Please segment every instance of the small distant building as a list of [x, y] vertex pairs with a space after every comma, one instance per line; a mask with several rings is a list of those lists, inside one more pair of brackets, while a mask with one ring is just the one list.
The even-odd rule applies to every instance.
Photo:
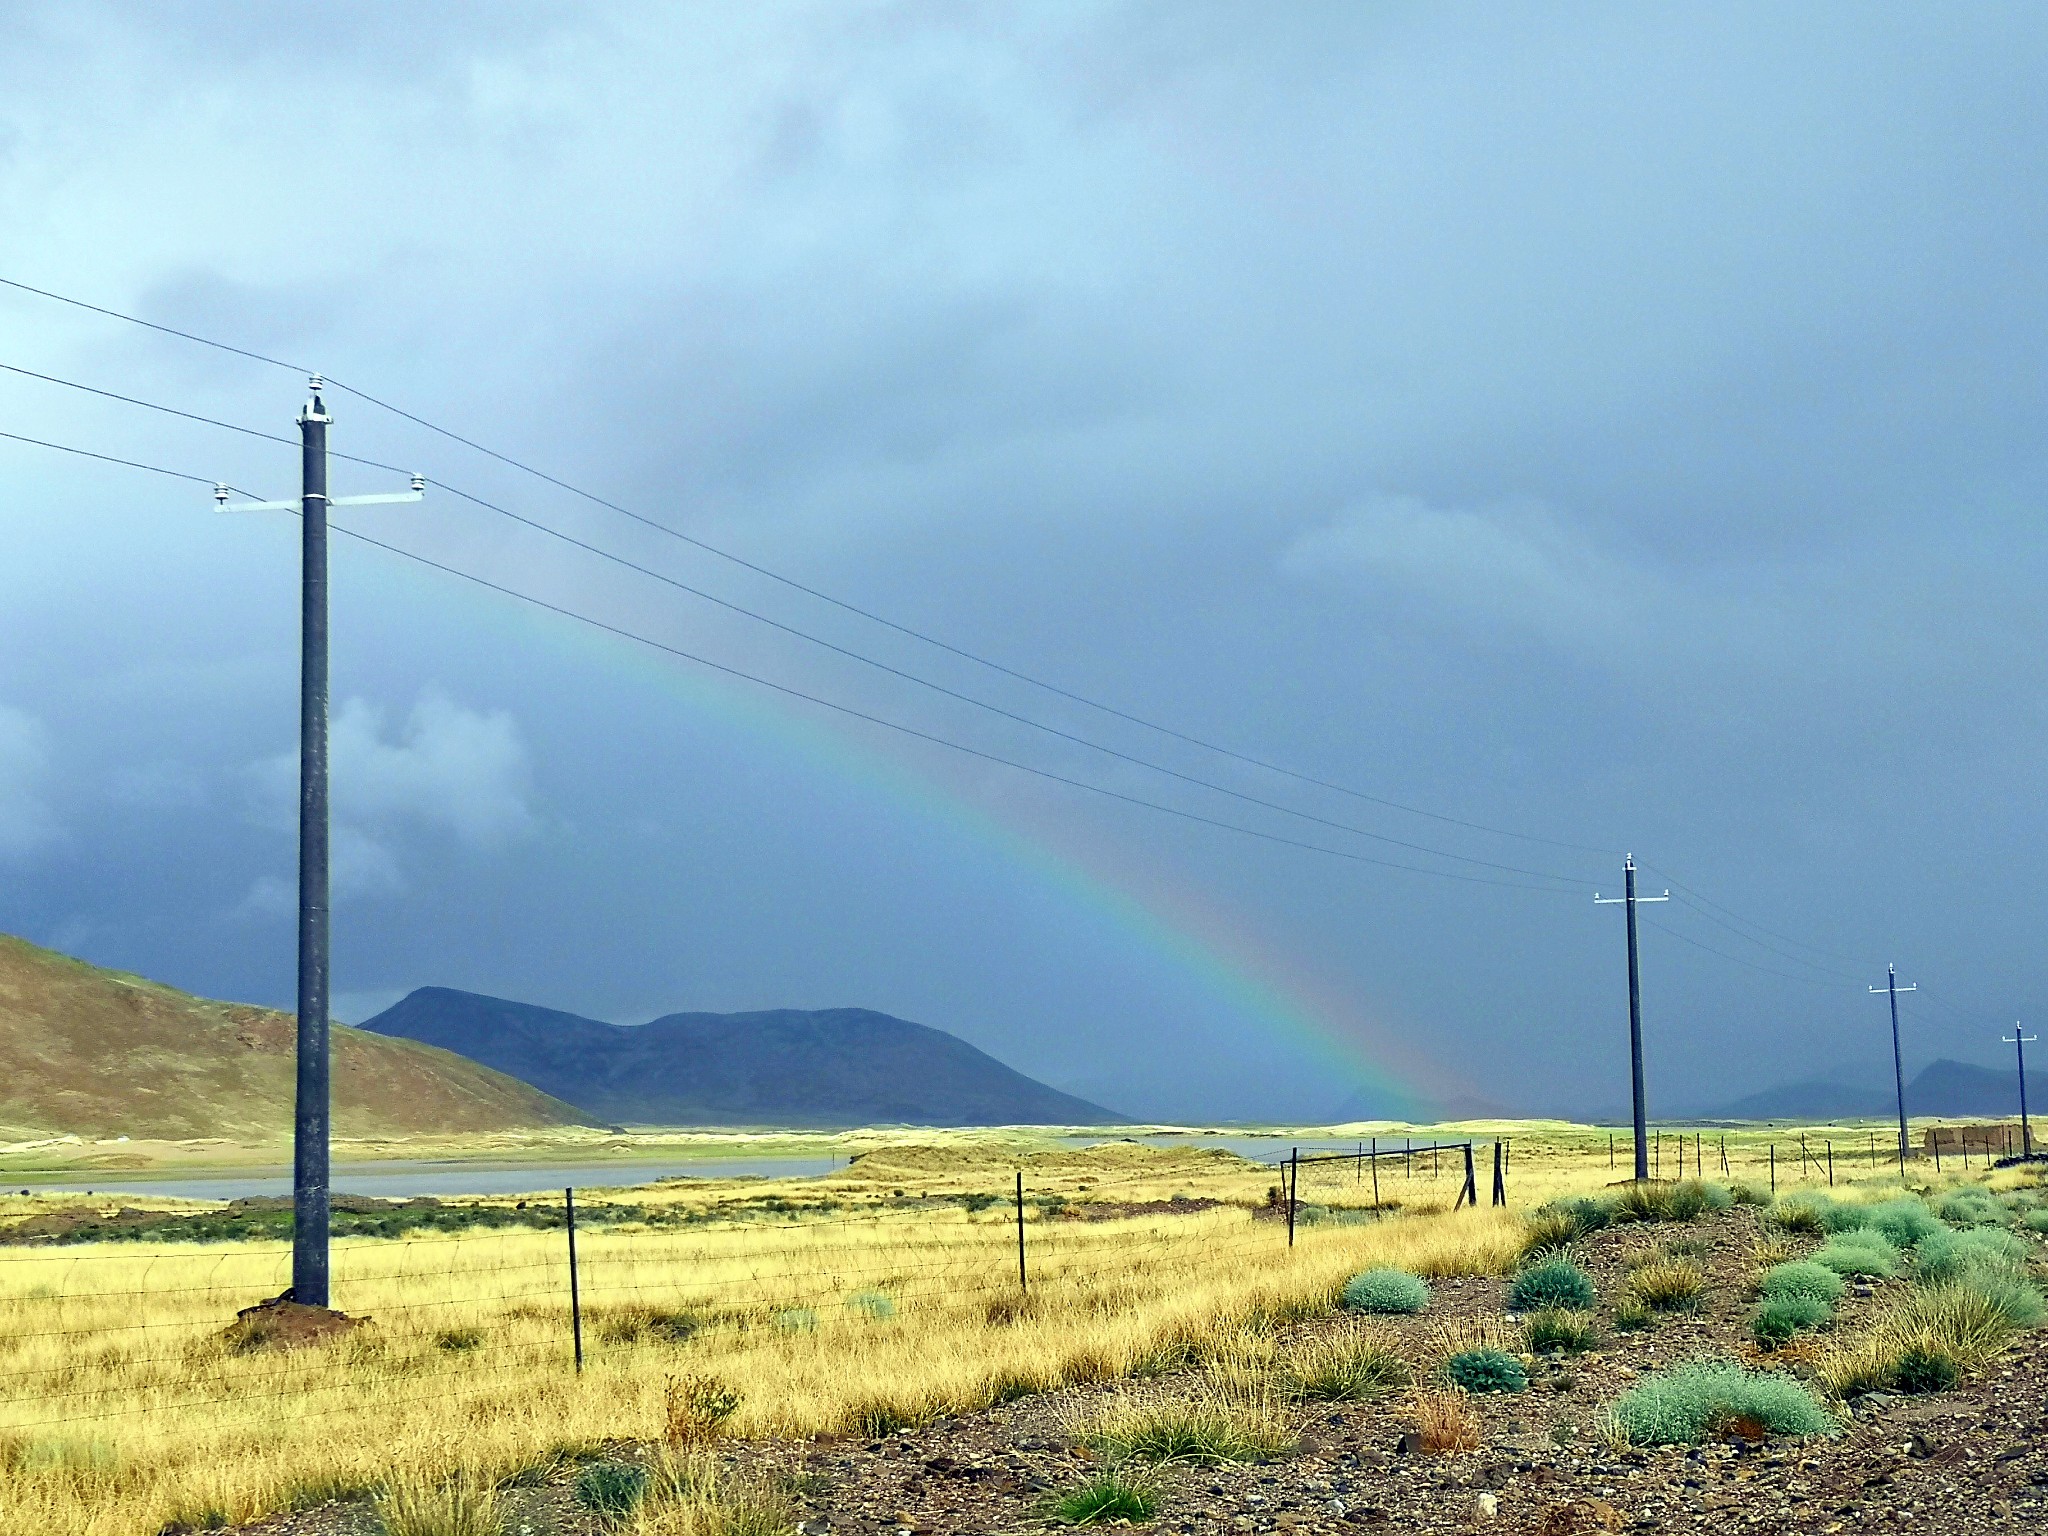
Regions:
[[2014, 1122], [1932, 1127], [1923, 1132], [1923, 1155], [1961, 1158], [1966, 1155], [2010, 1156], [2019, 1154], [2022, 1149], [2021, 1125]]

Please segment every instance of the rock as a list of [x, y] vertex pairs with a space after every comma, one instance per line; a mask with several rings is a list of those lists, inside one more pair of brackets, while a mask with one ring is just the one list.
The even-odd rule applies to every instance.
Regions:
[[1499, 1514], [1499, 1500], [1497, 1495], [1489, 1491], [1478, 1494], [1475, 1500], [1477, 1512], [1482, 1518], [1491, 1519]]
[[1395, 1446], [1396, 1451], [1403, 1455], [1419, 1455], [1424, 1449], [1422, 1435], [1416, 1431], [1407, 1431], [1400, 1435]]
[[1906, 1454], [1916, 1458], [1928, 1458], [1934, 1456], [1939, 1448], [1937, 1442], [1920, 1432], [1914, 1432], [1906, 1443]]

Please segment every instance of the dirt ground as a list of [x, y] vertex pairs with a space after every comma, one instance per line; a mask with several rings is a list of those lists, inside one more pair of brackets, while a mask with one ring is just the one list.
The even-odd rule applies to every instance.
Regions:
[[[1474, 1398], [1485, 1428], [1480, 1450], [1442, 1455], [1401, 1450], [1411, 1425], [1400, 1393], [1378, 1402], [1311, 1405], [1300, 1412], [1298, 1451], [1274, 1463], [1161, 1469], [1159, 1512], [1142, 1528], [1176, 1536], [1270, 1532], [1491, 1532], [1557, 1536], [1613, 1531], [1800, 1533], [1934, 1529], [1966, 1535], [2048, 1531], [2048, 1350], [2039, 1331], [1947, 1393], [1921, 1398], [1877, 1395], [1861, 1400], [1838, 1438], [1612, 1451], [1595, 1429], [1603, 1409], [1641, 1374], [1706, 1354], [1758, 1360], [1747, 1336], [1756, 1217], [1743, 1209], [1686, 1225], [1609, 1229], [1585, 1240], [1580, 1257], [1600, 1285], [1602, 1342], [1595, 1352], [1541, 1362], [1526, 1392]], [[884, 1437], [734, 1444], [724, 1453], [735, 1465], [784, 1477], [795, 1490], [802, 1535], [909, 1532], [916, 1536], [1046, 1530], [1046, 1499], [1076, 1485], [1092, 1470], [1079, 1433], [1105, 1399], [1121, 1391], [1169, 1392], [1189, 1383], [1169, 1375], [1141, 1383], [1073, 1388]], [[1710, 1283], [1699, 1312], [1669, 1316], [1643, 1332], [1615, 1333], [1607, 1301], [1619, 1288], [1628, 1249], [1677, 1237], [1703, 1239]], [[600, 1529], [572, 1498], [573, 1471], [511, 1494], [507, 1536], [582, 1536]], [[1437, 1281], [1428, 1313], [1395, 1322], [1412, 1359], [1425, 1355], [1430, 1334], [1448, 1319], [1502, 1314], [1506, 1280]], [[263, 1536], [339, 1536], [376, 1529], [366, 1507], [335, 1505], [262, 1524]], [[1835, 1327], [1853, 1329], [1885, 1288], [1853, 1284]], [[1299, 1325], [1290, 1338], [1341, 1325], [1329, 1320]]]

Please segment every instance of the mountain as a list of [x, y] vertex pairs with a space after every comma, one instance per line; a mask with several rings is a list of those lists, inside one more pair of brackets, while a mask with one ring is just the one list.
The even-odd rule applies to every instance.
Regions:
[[[1891, 1084], [1858, 1083], [1841, 1074], [1781, 1085], [1737, 1100], [1701, 1118], [1716, 1119], [1782, 1119], [1815, 1122], [1836, 1119], [1888, 1117], [1896, 1113], [1896, 1096]], [[2003, 1118], [2017, 1115], [2017, 1073], [1940, 1058], [1906, 1082], [1906, 1109], [1912, 1117], [1969, 1118]], [[2028, 1072], [2029, 1106], [2048, 1106], [2048, 1076], [2032, 1071]]]
[[865, 1009], [781, 1010], [735, 1014], [677, 1013], [640, 1025], [615, 1025], [528, 1004], [443, 988], [422, 988], [362, 1025], [369, 1030], [437, 1045], [514, 1076], [605, 1120], [622, 1123], [831, 1127], [888, 1123], [952, 1125], [1043, 1124], [1097, 1125], [1121, 1121], [1123, 1117], [1030, 1079], [948, 1033]]
[[[289, 1013], [199, 998], [133, 975], [98, 968], [10, 936], [0, 935], [0, 1135], [18, 1140], [58, 1133], [97, 1137], [271, 1139], [289, 1135], [293, 1114], [296, 1023]], [[498, 1130], [581, 1121], [576, 1111], [522, 1083], [443, 1050], [336, 1025], [332, 1033], [335, 1134], [346, 1137]]]

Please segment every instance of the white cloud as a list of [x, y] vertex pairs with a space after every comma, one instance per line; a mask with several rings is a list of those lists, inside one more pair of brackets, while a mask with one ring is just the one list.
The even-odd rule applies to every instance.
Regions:
[[470, 710], [436, 691], [428, 691], [415, 703], [403, 725], [387, 734], [386, 711], [361, 699], [348, 699], [334, 718], [330, 742], [332, 787], [337, 820], [368, 828], [389, 828], [404, 822], [448, 831], [475, 847], [492, 848], [531, 831], [535, 821], [529, 805], [530, 777], [527, 754], [517, 726], [508, 712]]
[[[400, 851], [407, 833], [440, 832], [478, 849], [496, 849], [534, 830], [528, 755], [515, 722], [507, 712], [472, 710], [431, 689], [394, 725], [384, 708], [359, 698], [348, 699], [334, 715], [330, 729], [331, 847], [332, 892], [336, 900], [392, 895], [407, 885]], [[295, 813], [298, 764], [295, 751], [263, 760], [252, 768], [266, 816], [289, 826]], [[295, 910], [295, 890], [274, 876], [258, 879], [235, 912], [243, 917]]]
[[35, 717], [19, 710], [0, 704], [0, 856], [24, 855], [55, 839], [59, 827], [43, 795], [50, 771], [47, 731]]
[[1465, 619], [1532, 629], [1556, 640], [1604, 640], [1668, 597], [1662, 579], [1606, 550], [1539, 501], [1513, 500], [1474, 509], [1432, 507], [1413, 495], [1374, 498], [1327, 525], [1299, 536], [1281, 554], [1281, 571], [1297, 577], [1368, 576], [1406, 589]]

